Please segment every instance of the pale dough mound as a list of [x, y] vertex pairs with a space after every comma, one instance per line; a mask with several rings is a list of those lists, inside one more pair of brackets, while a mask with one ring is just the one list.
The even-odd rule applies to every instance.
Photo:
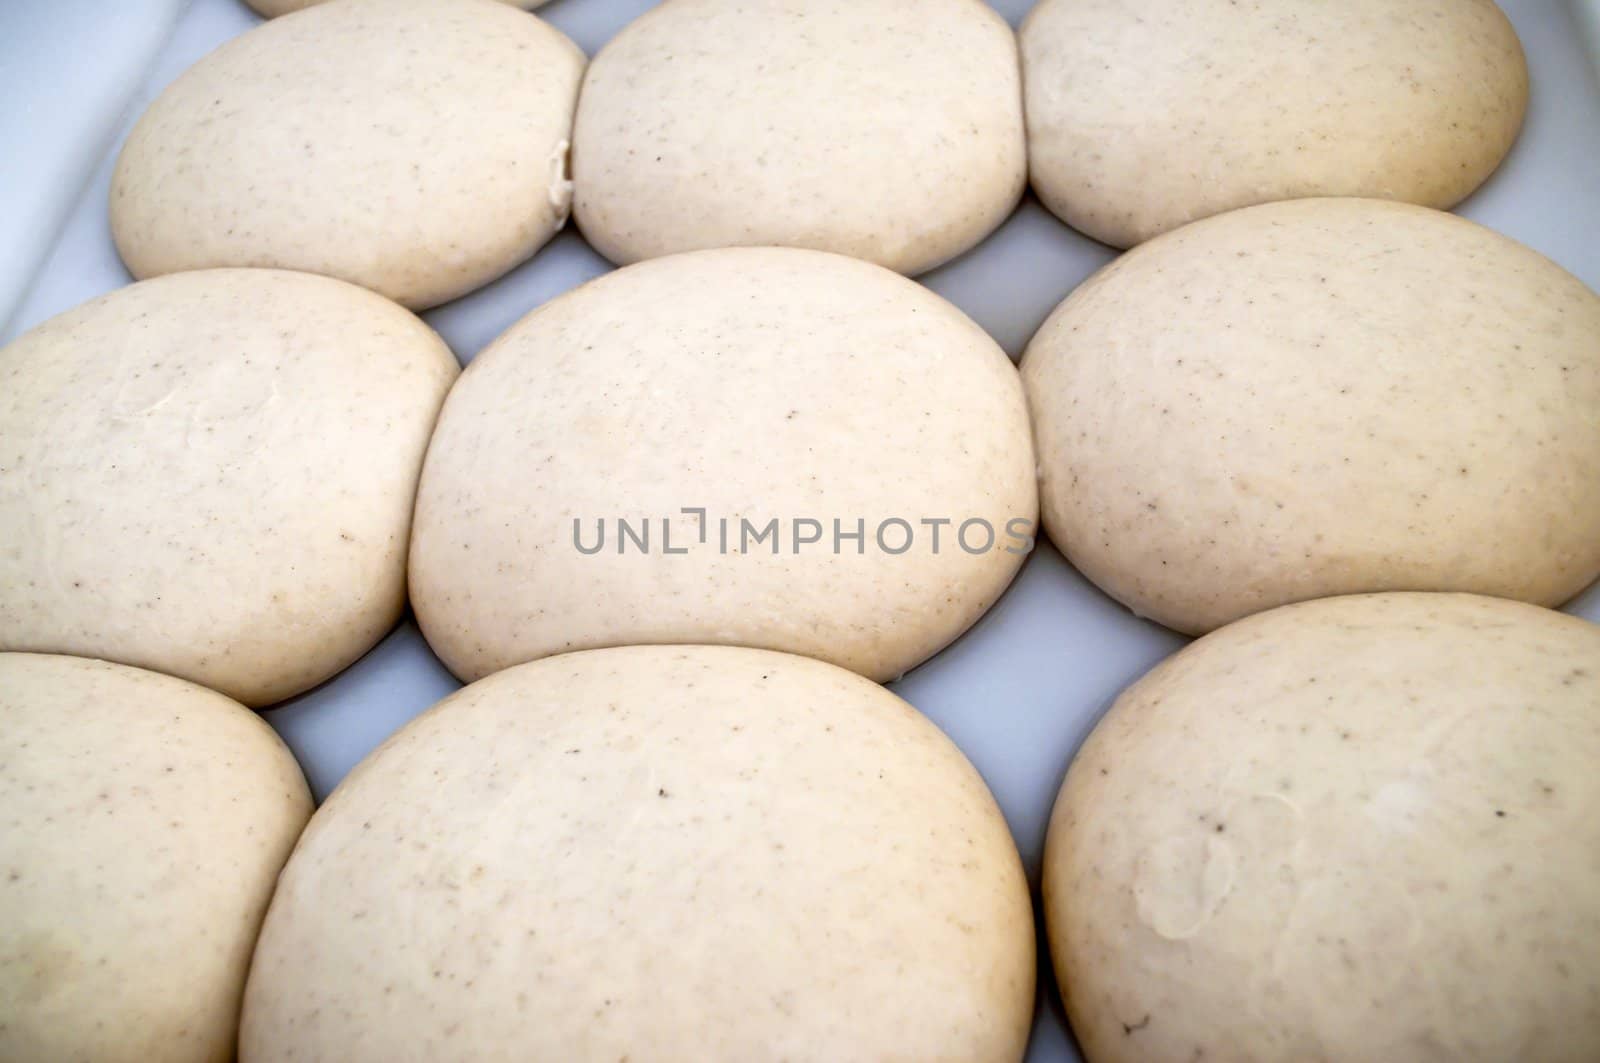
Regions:
[[1026, 155], [1016, 41], [1000, 15], [974, 0], [674, 0], [640, 16], [600, 50], [586, 75], [573, 134], [574, 216], [588, 242], [613, 262], [627, 263], [671, 253], [722, 246], [789, 245], [849, 254], [910, 275], [925, 271], [972, 247], [1010, 215], [1025, 185]]
[[1122, 694], [1074, 759], [1052, 816], [1044, 863], [1043, 898], [1053, 959], [1073, 1028], [1092, 1063], [1348, 1060], [1587, 1063], [1600, 1057], [1600, 676], [1600, 626], [1521, 603], [1465, 595], [1385, 594], [1331, 599], [1275, 609], [1212, 634], [1167, 661]]
[[1377, 197], [1448, 209], [1477, 188], [1498, 167], [1520, 130], [1529, 92], [1526, 62], [1515, 31], [1493, 0], [1040, 0], [1020, 30], [1032, 185], [1047, 206], [1070, 225], [1103, 242], [1124, 248], [1208, 215], [1272, 200], [1333, 195]]
[[257, 932], [281, 867], [312, 810], [308, 788], [287, 748], [258, 716], [223, 696], [171, 677], [99, 661], [47, 655], [0, 653], [0, 1013], [0, 1057], [9, 1060], [95, 1060], [104, 1063], [209, 1063], [233, 1058], [241, 995]]
[[1529, 248], [1450, 214], [1376, 200], [1322, 199], [1261, 205], [1193, 224], [1134, 250], [1086, 282], [1054, 312], [1029, 345], [1022, 364], [1040, 455], [1042, 508], [1050, 537], [1085, 575], [1136, 612], [1196, 634], [1276, 604], [1338, 594], [1388, 590], [1453, 590], [1559, 605], [1600, 576], [1600, 296]]
[[[965, 631], [1007, 587], [1029, 548], [1007, 526], [1033, 527], [1037, 504], [1030, 432], [1018, 374], [998, 346], [958, 310], [921, 286], [869, 263], [813, 250], [747, 248], [697, 252], [643, 263], [604, 276], [532, 312], [476, 358], [446, 402], [422, 472], [410, 565], [412, 601], [427, 640], [454, 673], [469, 680], [529, 659], [576, 649], [636, 643], [731, 643], [804, 653], [883, 680], [913, 667]], [[636, 534], [647, 524], [648, 550], [622, 536], [623, 518]]]
[[412, 314], [370, 292], [322, 276], [269, 270], [218, 270], [179, 274], [129, 286], [62, 314], [0, 349], [0, 648], [101, 657], [180, 676], [257, 706], [306, 690], [352, 663], [396, 623], [404, 606], [405, 562], [415, 488], [430, 430], [458, 367], [444, 342]]
[[494, 0], [342, 0], [264, 24], [222, 45], [173, 82], [142, 115], [117, 160], [109, 203], [113, 236], [127, 268], [139, 278], [208, 267], [247, 266], [306, 270], [354, 282], [415, 309], [432, 306], [476, 289], [531, 256], [563, 225], [570, 202], [565, 156], [584, 57], [576, 45], [542, 21]]
[[507, 670], [460, 691], [405, 728], [360, 765], [319, 810], [285, 871], [262, 932], [246, 991], [240, 1048], [243, 1060], [433, 1059], [816, 1061], [905, 1059], [1014, 1063], [1022, 1058], [1033, 1008], [1034, 938], [1027, 882], [1004, 820], [977, 773], [933, 724], [884, 689], [836, 667], [788, 655], [735, 647], [628, 647], [566, 655]]

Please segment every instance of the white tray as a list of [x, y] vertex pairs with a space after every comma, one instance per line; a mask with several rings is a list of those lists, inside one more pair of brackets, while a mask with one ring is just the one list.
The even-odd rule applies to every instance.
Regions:
[[[121, 139], [144, 106], [195, 59], [260, 21], [237, 0], [0, 0], [0, 205], [8, 222], [0, 236], [0, 341], [86, 299], [129, 283], [110, 241], [106, 207], [111, 166]], [[1043, 543], [1000, 603], [964, 638], [892, 687], [945, 729], [980, 769], [1005, 812], [1035, 885], [1047, 818], [1069, 757], [1119, 690], [1185, 641], [1104, 597]], [[1523, 134], [1503, 168], [1459, 212], [1542, 251], [1595, 288], [1600, 288], [1600, 77], [1584, 42], [1600, 42], [1600, 0], [1503, 0], [1528, 53], [1533, 79], [1532, 101]], [[321, 687], [265, 713], [299, 757], [319, 800], [372, 746], [458, 685], [432, 655], [409, 618], [359, 663]], [[1056, 222], [1032, 197], [982, 246], [922, 279], [987, 328], [1015, 358], [1052, 306], [1114, 253]], [[465, 361], [529, 309], [610, 268], [569, 229], [521, 268], [487, 288], [424, 315]], [[591, 53], [652, 0], [554, 0], [539, 12]], [[1041, 943], [1040, 1005], [1028, 1059], [1034, 1063], [1076, 1060]], [[1599, 583], [1567, 609], [1600, 622]], [[1016, 24], [1032, 0], [995, 0], [995, 6]]]

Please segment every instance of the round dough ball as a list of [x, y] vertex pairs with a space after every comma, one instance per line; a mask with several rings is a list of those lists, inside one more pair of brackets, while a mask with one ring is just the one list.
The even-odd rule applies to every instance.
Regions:
[[8, 1060], [209, 1061], [233, 1059], [239, 1004], [256, 935], [278, 873], [312, 810], [310, 793], [290, 752], [261, 719], [223, 696], [174, 678], [105, 662], [46, 655], [0, 653], [0, 989], [0, 1057]]
[[1004, 19], [977, 0], [764, 0], [675, 0], [649, 11], [621, 31], [595, 58], [585, 78], [573, 132], [574, 215], [585, 238], [612, 262], [627, 263], [676, 252], [726, 246], [789, 245], [853, 255], [910, 275], [927, 270], [976, 245], [1012, 212], [1026, 184], [1026, 154], [1016, 42]]
[[1303, 196], [1367, 196], [1448, 208], [1475, 190], [1499, 165], [1519, 131], [1528, 99], [1528, 71], [1516, 32], [1492, 0], [1140, 0], [1039, 0], [1020, 30], [1032, 186], [1051, 211], [1075, 228], [1105, 243], [1126, 248], [1194, 220], [1248, 205]]
[[[268, 18], [276, 17], [322, 3], [328, 0], [246, 0], [250, 7]], [[501, 0], [524, 9], [535, 9], [548, 0]]]
[[1242, 621], [1178, 653], [1124, 693], [1075, 757], [1054, 811], [1045, 854], [1043, 893], [1051, 950], [1073, 1028], [1092, 1063], [1188, 1063], [1193, 1060], [1426, 1060], [1588, 1063], [1600, 1054], [1600, 861], [1600, 626], [1519, 603], [1464, 595], [1384, 594], [1301, 603]]
[[257, 706], [306, 690], [353, 662], [397, 622], [404, 606], [405, 560], [415, 487], [430, 430], [458, 366], [444, 343], [413, 315], [372, 293], [327, 278], [278, 270], [215, 270], [175, 275], [126, 287], [52, 319], [0, 350], [0, 648], [101, 657], [180, 676]]
[[889, 680], [926, 659], [966, 630], [1003, 593], [1031, 545], [1037, 502], [1029, 427], [1018, 374], [997, 345], [958, 310], [921, 286], [868, 263], [814, 251], [765, 248], [699, 252], [648, 262], [602, 277], [532, 312], [476, 358], [444, 405], [419, 487], [410, 569], [413, 606], [429, 643], [454, 674], [470, 680], [523, 661], [576, 649], [643, 643], [732, 643], [802, 653]]
[[260, 26], [222, 45], [175, 81], [143, 114], [117, 160], [109, 205], [113, 235], [124, 262], [136, 278], [217, 266], [279, 267], [320, 273], [352, 281], [415, 309], [435, 305], [477, 288], [529, 257], [563, 225], [571, 194], [565, 175], [566, 142], [585, 58], [575, 45], [546, 23], [493, 0], [342, 0]]
[[690, 1059], [709, 1061], [870, 1059], [1020, 1061], [1033, 1009], [1034, 937], [1028, 887], [1005, 821], [977, 773], [938, 728], [883, 688], [822, 662], [754, 649], [686, 646], [617, 648], [563, 656], [503, 671], [446, 699], [363, 761], [316, 815], [288, 866], [263, 928], [246, 992], [240, 1045], [243, 1060], [529, 1059], [533, 1060]]
[[1600, 573], [1600, 296], [1528, 248], [1452, 215], [1373, 200], [1325, 199], [1264, 205], [1194, 224], [1124, 256], [1073, 293], [1049, 318], [1029, 346], [1022, 365], [1040, 453], [1043, 520], [1052, 539], [1085, 575], [1136, 612], [1184, 632], [1203, 632], [1250, 613], [1296, 600], [1365, 591], [1454, 589], [1559, 605]]

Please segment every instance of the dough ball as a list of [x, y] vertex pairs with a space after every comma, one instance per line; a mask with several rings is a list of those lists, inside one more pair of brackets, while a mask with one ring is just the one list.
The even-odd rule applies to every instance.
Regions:
[[470, 680], [523, 661], [569, 650], [638, 643], [732, 643], [802, 653], [889, 680], [932, 655], [967, 629], [1004, 591], [1030, 547], [1037, 507], [1030, 433], [1019, 378], [999, 346], [956, 309], [924, 288], [869, 263], [812, 251], [764, 248], [698, 252], [640, 264], [602, 277], [529, 314], [475, 359], [446, 403], [424, 467], [410, 564], [413, 606], [429, 643], [456, 675]]
[[1274, 200], [1333, 195], [1376, 197], [1447, 208], [1465, 198], [1495, 170], [1519, 132], [1528, 98], [1528, 71], [1516, 32], [1492, 0], [1040, 0], [1020, 30], [1032, 186], [1050, 210], [1076, 229], [1113, 246], [1127, 247], [1208, 215]]
[[848, 254], [912, 275], [929, 269], [974, 246], [1011, 214], [1025, 185], [1026, 154], [1016, 42], [1005, 21], [985, 4], [966, 0], [675, 0], [647, 12], [620, 32], [595, 58], [585, 79], [573, 135], [574, 216], [588, 242], [613, 262], [628, 263], [671, 253], [724, 246], [789, 245]]
[[226, 697], [174, 678], [106, 662], [47, 655], [0, 653], [0, 941], [0, 1059], [202, 1063], [233, 1058], [239, 1004], [257, 931], [281, 867], [312, 810], [309, 790], [288, 750], [262, 719]]
[[247, 1062], [296, 1059], [762, 1060], [1021, 1060], [1033, 1007], [1034, 939], [1027, 883], [1007, 827], [978, 774], [933, 724], [881, 687], [824, 663], [755, 649], [683, 646], [618, 648], [562, 656], [500, 672], [445, 700], [377, 750], [347, 778], [316, 816], [290, 862], [262, 931], [245, 998], [240, 1055]]
[[[276, 17], [322, 3], [328, 0], [246, 0], [250, 7], [268, 18]], [[548, 0], [501, 0], [524, 9], [535, 9]]]
[[565, 222], [571, 190], [564, 176], [567, 138], [585, 58], [575, 45], [546, 23], [493, 0], [342, 0], [260, 26], [222, 45], [169, 86], [141, 117], [118, 158], [109, 203], [113, 234], [125, 264], [137, 278], [219, 266], [281, 267], [326, 274], [370, 288], [411, 308], [424, 308], [457, 297], [494, 279], [535, 253]]
[[405, 560], [415, 487], [430, 429], [458, 366], [443, 341], [411, 314], [374, 294], [325, 277], [268, 270], [220, 270], [180, 274], [127, 287], [62, 314], [0, 349], [0, 648], [101, 657], [181, 676], [251, 705], [268, 704], [309, 688], [357, 659], [399, 620], [405, 597]]
[[1048, 319], [1026, 351], [1023, 367], [1040, 454], [1043, 519], [1052, 539], [1084, 574], [1136, 612], [1187, 633], [1203, 632], [1253, 612], [1300, 599], [1378, 590], [1464, 590], [1554, 605], [1571, 598], [1600, 572], [1600, 296], [1528, 248], [1452, 215], [1374, 200], [1324, 199], [1264, 205], [1196, 223], [1124, 256], [1079, 288]]
[[1073, 1027], [1091, 1063], [1188, 1063], [1193, 1060], [1450, 1060], [1462, 1063], [1587, 1063], [1600, 1057], [1600, 773], [1600, 626], [1524, 604], [1465, 595], [1399, 593], [1332, 599], [1290, 606], [1231, 625], [1180, 652], [1123, 693], [1073, 761], [1052, 818], [1045, 855], [1043, 894], [1051, 950]]

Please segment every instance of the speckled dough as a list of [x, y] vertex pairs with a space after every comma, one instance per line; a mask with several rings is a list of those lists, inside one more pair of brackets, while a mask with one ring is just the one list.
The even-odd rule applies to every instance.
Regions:
[[[326, 2], [328, 0], [245, 0], [253, 9], [269, 18], [278, 16]], [[547, 0], [501, 0], [524, 9], [533, 9], [542, 5]], [[454, 0], [443, 0], [443, 2], [454, 2]]]
[[570, 198], [564, 156], [584, 57], [577, 47], [543, 21], [491, 0], [342, 0], [269, 22], [224, 44], [176, 80], [141, 117], [117, 161], [109, 204], [113, 234], [124, 262], [137, 278], [221, 265], [278, 267], [322, 273], [360, 284], [416, 309], [453, 299], [503, 274], [542, 246], [565, 222]]
[[1272, 200], [1331, 195], [1384, 198], [1447, 208], [1462, 200], [1492, 173], [1518, 135], [1528, 98], [1528, 69], [1515, 30], [1490, 0], [1040, 0], [1020, 30], [1032, 185], [1047, 206], [1070, 225], [1106, 243], [1123, 248], [1211, 214]]
[[665, 254], [720, 246], [787, 245], [851, 254], [910, 275], [929, 269], [974, 246], [1011, 213], [1026, 183], [1026, 156], [1017, 52], [1013, 34], [1000, 16], [978, 0], [673, 0], [642, 15], [602, 48], [586, 74], [573, 135], [574, 215], [587, 241], [613, 262], [628, 263]]
[[[1005, 534], [1014, 519], [1030, 534], [1038, 512], [1029, 429], [1018, 374], [996, 344], [958, 310], [923, 288], [874, 265], [821, 252], [766, 248], [698, 252], [636, 265], [596, 280], [530, 314], [476, 358], [444, 405], [419, 488], [410, 566], [412, 602], [428, 642], [455, 674], [470, 680], [519, 662], [568, 650], [634, 643], [731, 643], [804, 653], [886, 680], [914, 666], [966, 630], [1006, 588], [1031, 544]], [[620, 535], [619, 518], [637, 532], [648, 521], [649, 550]], [[976, 523], [958, 545], [961, 523], [984, 519], [995, 532], [992, 549]], [[834, 537], [834, 521], [863, 542]], [[815, 530], [821, 542], [795, 546]], [[775, 519], [775, 535], [755, 539]]]
[[729, 647], [630, 647], [567, 655], [503, 671], [448, 698], [364, 760], [320, 809], [288, 864], [264, 926], [245, 997], [241, 1060], [376, 1061], [459, 1059], [764, 1061], [915, 1060], [981, 1063], [1021, 1060], [1033, 1007], [1034, 939], [1027, 884], [1005, 823], [978, 774], [934, 725], [887, 691], [838, 668], [790, 655]]
[[1371, 200], [1326, 199], [1264, 205], [1196, 223], [1123, 256], [1076, 291], [1048, 319], [1026, 351], [1023, 368], [1039, 449], [1044, 523], [1052, 539], [1088, 578], [1139, 613], [1186, 632], [1202, 632], [1264, 608], [1313, 597], [1380, 590], [1454, 590], [1559, 605], [1600, 573], [1600, 297], [1535, 252], [1467, 221], [1423, 208]]
[[0, 1058], [19, 1061], [92, 1060], [102, 1063], [208, 1063], [233, 1059], [239, 1004], [256, 935], [279, 870], [312, 810], [309, 791], [290, 753], [266, 724], [234, 701], [180, 680], [105, 662], [46, 655], [0, 653], [0, 954]]
[[1588, 1063], [1600, 1057], [1600, 652], [1600, 626], [1520, 603], [1463, 595], [1386, 593], [1287, 606], [1218, 631], [1168, 660], [1122, 695], [1073, 761], [1052, 818], [1045, 855], [1043, 896], [1053, 958], [1074, 1029], [1091, 1063], [1406, 1061]]
[[54, 318], [0, 350], [0, 648], [108, 658], [188, 678], [256, 706], [306, 690], [354, 661], [396, 623], [404, 604], [404, 568], [412, 503], [429, 431], [458, 366], [442, 341], [413, 315], [373, 294], [329, 278], [281, 271], [221, 270], [180, 274], [130, 286]]

